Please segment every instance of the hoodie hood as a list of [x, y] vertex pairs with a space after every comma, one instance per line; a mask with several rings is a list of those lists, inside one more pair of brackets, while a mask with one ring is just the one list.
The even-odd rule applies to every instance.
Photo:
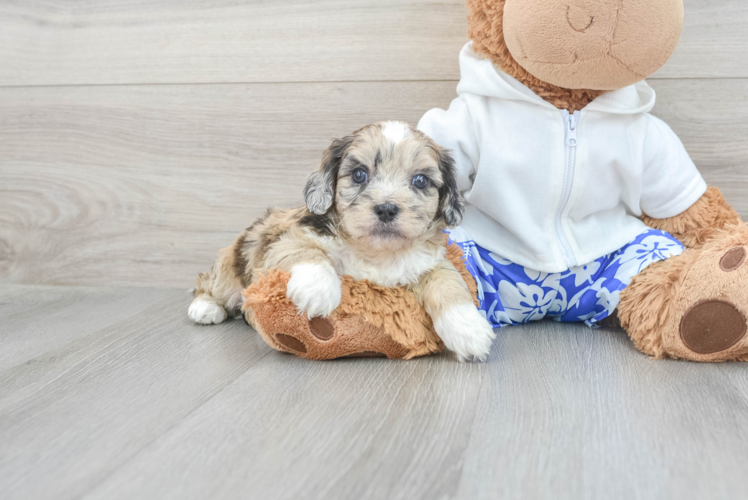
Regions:
[[[555, 106], [544, 100], [527, 87], [517, 80], [494, 66], [491, 60], [476, 54], [473, 50], [473, 42], [469, 42], [463, 48], [460, 54], [460, 61], [461, 79], [457, 89], [458, 94], [468, 93], [481, 96], [525, 102], [555, 110]], [[656, 101], [656, 92], [644, 81], [624, 88], [603, 94], [590, 103], [582, 111], [595, 111], [616, 114], [633, 114], [646, 113], [652, 110]]]

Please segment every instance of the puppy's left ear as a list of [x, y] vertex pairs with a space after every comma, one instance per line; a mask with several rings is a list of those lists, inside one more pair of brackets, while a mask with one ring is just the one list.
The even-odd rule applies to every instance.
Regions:
[[439, 168], [442, 175], [443, 183], [439, 190], [441, 211], [448, 227], [453, 228], [459, 225], [463, 221], [464, 205], [464, 200], [457, 187], [455, 162], [450, 152], [441, 148], [439, 155]]
[[340, 139], [336, 139], [325, 152], [319, 170], [311, 175], [304, 190], [304, 194], [305, 202], [309, 211], [314, 214], [323, 215], [327, 213], [332, 207], [334, 203], [338, 176], [341, 163], [348, 149], [354, 139], [353, 135]]

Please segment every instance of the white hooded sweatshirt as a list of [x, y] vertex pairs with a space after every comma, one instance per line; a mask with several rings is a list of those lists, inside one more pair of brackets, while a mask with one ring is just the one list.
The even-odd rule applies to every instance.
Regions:
[[654, 218], [669, 218], [684, 212], [703, 196], [707, 186], [679, 139], [664, 122], [649, 114], [655, 103], [655, 91], [644, 82], [600, 96], [582, 110], [572, 115], [545, 101], [517, 80], [495, 68], [491, 61], [475, 54], [469, 42], [460, 54], [461, 80], [457, 88], [458, 96], [447, 111], [434, 108], [423, 117], [418, 127], [442, 146], [451, 150], [456, 160], [458, 185], [468, 203], [462, 228], [481, 246], [503, 258], [537, 271], [554, 273], [590, 263], [621, 248], [648, 229], [640, 219], [643, 212]]

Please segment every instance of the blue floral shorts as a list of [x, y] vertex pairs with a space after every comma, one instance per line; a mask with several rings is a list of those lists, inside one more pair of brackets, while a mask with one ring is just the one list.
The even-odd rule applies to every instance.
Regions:
[[450, 240], [459, 244], [465, 254], [467, 268], [476, 280], [478, 287], [481, 311], [495, 328], [526, 323], [548, 317], [561, 322], [585, 322], [589, 327], [610, 316], [618, 306], [620, 294], [630, 283], [633, 278], [652, 263], [682, 254], [685, 248], [676, 238], [666, 232], [650, 229], [616, 252], [601, 258], [590, 264], [576, 267], [560, 273], [541, 273], [513, 263], [478, 246], [463, 229], [458, 228], [449, 232]]

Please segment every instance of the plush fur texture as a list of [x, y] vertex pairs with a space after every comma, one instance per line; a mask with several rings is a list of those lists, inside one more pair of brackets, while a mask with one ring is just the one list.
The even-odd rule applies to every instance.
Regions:
[[687, 248], [696, 249], [700, 248], [709, 241], [715, 238], [715, 235], [727, 225], [740, 223], [740, 216], [727, 202], [719, 189], [715, 187], [710, 187], [702, 198], [685, 212], [678, 216], [670, 219], [655, 219], [645, 215], [642, 220], [650, 227], [668, 232], [680, 240]]
[[748, 275], [748, 265], [733, 272], [726, 272], [720, 268], [720, 262], [726, 253], [737, 248], [748, 248], [748, 230], [737, 213], [725, 200], [718, 188], [710, 187], [705, 195], [682, 215], [669, 219], [653, 219], [645, 216], [644, 220], [649, 226], [670, 232], [690, 250], [681, 256], [657, 263], [642, 272], [622, 294], [619, 309], [621, 324], [628, 332], [637, 347], [644, 352], [657, 358], [669, 357], [709, 362], [748, 359], [748, 339], [731, 349], [706, 355], [695, 353], [687, 347], [677, 331], [691, 307], [703, 300], [718, 300], [730, 302], [748, 318], [748, 289], [745, 285]]
[[506, 0], [503, 18], [503, 29], [507, 47], [515, 59], [531, 74], [543, 81], [569, 89], [589, 88], [601, 90], [616, 90], [641, 81], [662, 67], [672, 54], [679, 40], [683, 24], [683, 0]]
[[[308, 359], [323, 360], [362, 356], [385, 356], [391, 359], [409, 359], [443, 351], [444, 345], [434, 329], [431, 320], [410, 287], [387, 288], [365, 281], [356, 281], [350, 276], [342, 277], [342, 299], [338, 308], [325, 320], [312, 320], [300, 314], [286, 293], [290, 275], [277, 270], [271, 270], [243, 293], [246, 299], [244, 310], [247, 319], [272, 348]], [[458, 246], [450, 245], [445, 257], [459, 272], [475, 302], [468, 305], [477, 313], [477, 287], [474, 280], [464, 266], [462, 252]], [[333, 333], [330, 337], [321, 339], [313, 334], [318, 323]]]
[[[625, 3], [627, 13], [636, 12], [636, 17], [617, 10], [618, 0], [606, 0], [592, 3], [579, 0], [564, 3], [557, 0], [509, 0], [507, 9], [507, 0], [466, 0], [469, 9], [468, 34], [473, 43], [475, 51], [491, 59], [497, 67], [518, 80], [554, 106], [574, 112], [583, 108], [605, 91], [621, 88], [642, 80], [665, 63], [674, 50], [680, 36], [683, 14], [682, 0], [655, 2], [645, 0]], [[611, 46], [621, 50], [622, 45], [614, 42], [619, 20], [626, 25], [618, 34], [638, 29], [645, 33], [628, 33], [632, 37], [626, 41], [626, 57], [632, 60], [631, 64], [623, 64], [621, 54], [610, 53]], [[536, 52], [532, 57], [525, 55], [530, 46], [519, 41], [522, 36], [533, 39], [532, 46]], [[659, 29], [651, 29], [648, 22], [641, 22], [642, 15], [650, 15]], [[580, 34], [574, 23], [581, 25], [590, 23], [589, 32]], [[662, 40], [647, 40], [647, 36], [657, 36]], [[627, 69], [633, 63], [639, 68], [634, 71]], [[512, 41], [517, 50], [511, 50], [508, 41]], [[521, 54], [521, 64], [513, 54]], [[580, 53], [593, 52], [584, 57], [579, 57]], [[663, 14], [670, 20], [661, 22]], [[505, 13], [511, 14], [511, 19], [505, 19]], [[570, 56], [568, 63], [561, 63]]]
[[597, 97], [603, 94], [603, 90], [575, 89], [563, 88], [543, 81], [532, 75], [516, 61], [510, 52], [505, 42], [504, 35], [504, 12], [505, 0], [467, 0], [469, 12], [468, 27], [468, 35], [473, 42], [474, 50], [492, 60], [496, 66], [528, 87], [539, 96], [560, 109], [566, 109], [572, 112], [582, 109]]
[[[626, 329], [638, 349], [656, 358], [668, 357], [702, 362], [739, 361], [748, 361], [748, 335], [743, 335], [735, 344], [717, 352], [705, 353], [694, 352], [681, 334], [688, 321], [699, 321], [688, 317], [688, 312], [701, 303], [720, 301], [720, 307], [713, 306], [716, 315], [724, 316], [724, 303], [734, 308], [738, 322], [745, 328], [748, 317], [748, 266], [744, 263], [736, 269], [729, 271], [723, 270], [720, 264], [728, 252], [742, 249], [748, 252], [748, 227], [742, 223], [727, 226], [715, 232], [707, 243], [678, 257], [654, 264], [635, 278], [630, 286], [621, 295], [619, 314], [622, 326]], [[720, 317], [714, 316], [700, 326], [704, 341], [716, 340], [717, 344], [725, 333], [717, 327]]]

